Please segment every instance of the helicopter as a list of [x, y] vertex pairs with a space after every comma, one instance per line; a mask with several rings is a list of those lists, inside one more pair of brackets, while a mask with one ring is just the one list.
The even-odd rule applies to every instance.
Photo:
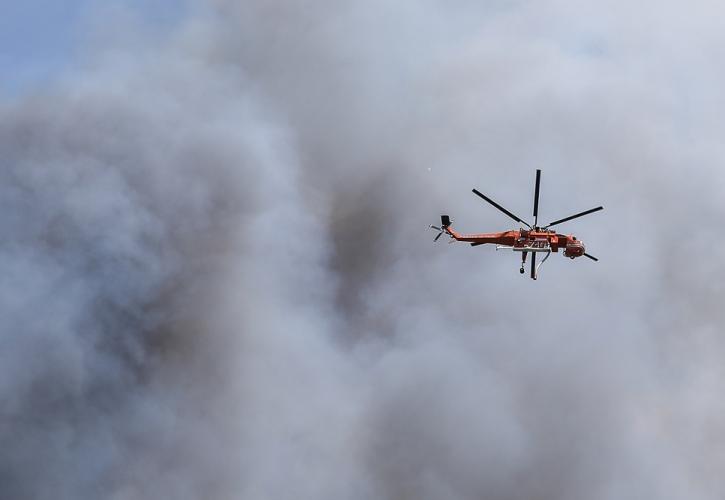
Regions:
[[[438, 235], [433, 239], [436, 243], [442, 235], [446, 234], [451, 238], [449, 244], [456, 241], [469, 242], [473, 247], [485, 244], [495, 244], [497, 250], [508, 249], [521, 253], [521, 265], [519, 272], [524, 275], [527, 256], [531, 252], [530, 269], [530, 278], [537, 281], [539, 269], [548, 258], [552, 252], [557, 253], [559, 249], [563, 249], [563, 255], [572, 259], [583, 256], [595, 261], [600, 260], [586, 252], [584, 243], [573, 235], [561, 234], [550, 228], [559, 224], [602, 210], [603, 206], [596, 207], [561, 219], [556, 220], [543, 227], [538, 225], [538, 211], [541, 170], [537, 168], [536, 173], [533, 213], [534, 221], [533, 225], [528, 223], [474, 188], [472, 192], [508, 216], [526, 227], [521, 227], [517, 230], [513, 230], [495, 233], [461, 234], [452, 228], [452, 219], [447, 215], [441, 215], [441, 227], [431, 225], [430, 228], [438, 231]], [[537, 266], [536, 262], [536, 253], [542, 253], [546, 254]]]

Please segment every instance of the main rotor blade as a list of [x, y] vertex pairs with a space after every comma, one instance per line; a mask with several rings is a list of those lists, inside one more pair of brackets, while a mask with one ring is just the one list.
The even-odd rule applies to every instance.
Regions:
[[589, 254], [585, 253], [583, 255], [588, 258], [595, 261], [598, 261], [599, 259]]
[[564, 222], [598, 211], [603, 210], [603, 206], [600, 206], [574, 215], [549, 223], [545, 228]]
[[491, 199], [484, 195], [474, 188], [472, 192], [480, 197], [516, 221], [521, 223], [525, 225], [530, 228], [532, 227], [520, 218], [507, 210], [501, 206]]
[[541, 170], [537, 168], [536, 173], [535, 189], [534, 202], [534, 206], [533, 215], [535, 219], [534, 227], [538, 226], [538, 210], [539, 198], [540, 184]]
[[531, 271], [530, 275], [532, 279], [536, 279], [536, 252], [531, 252]]

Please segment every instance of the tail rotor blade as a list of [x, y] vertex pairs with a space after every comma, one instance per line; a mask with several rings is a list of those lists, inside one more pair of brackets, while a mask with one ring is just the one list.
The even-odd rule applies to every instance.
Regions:
[[472, 192], [486, 201], [496, 208], [510, 217], [516, 221], [525, 225], [530, 228], [532, 227], [520, 218], [509, 211], [491, 199], [481, 193], [477, 190], [473, 188]]
[[442, 228], [432, 225], [430, 225], [430, 228], [434, 229], [438, 231], [442, 231]]
[[578, 213], [574, 215], [557, 220], [549, 224], [544, 228], [547, 228], [558, 224], [564, 222], [592, 213], [603, 210], [603, 205], [595, 208]]
[[437, 236], [434, 238], [434, 242], [437, 242], [439, 238], [443, 235], [443, 231], [439, 232]]
[[598, 261], [599, 259], [589, 254], [585, 253], [583, 255], [588, 258], [594, 261]]
[[537, 168], [536, 173], [535, 189], [534, 200], [534, 206], [533, 215], [535, 219], [534, 227], [537, 227], [538, 223], [538, 210], [539, 198], [540, 186], [541, 170]]

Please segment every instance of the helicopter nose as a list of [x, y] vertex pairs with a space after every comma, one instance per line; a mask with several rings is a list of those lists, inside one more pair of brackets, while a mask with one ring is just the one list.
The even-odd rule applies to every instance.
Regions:
[[578, 257], [584, 255], [585, 249], [584, 243], [580, 240], [577, 240], [571, 244], [567, 245], [565, 253], [566, 256], [572, 258]]

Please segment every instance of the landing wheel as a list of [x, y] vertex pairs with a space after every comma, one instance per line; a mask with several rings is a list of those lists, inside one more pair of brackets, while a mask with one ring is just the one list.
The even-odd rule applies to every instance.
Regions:
[[520, 270], [520, 274], [524, 274], [525, 271], [523, 267], [521, 267]]

